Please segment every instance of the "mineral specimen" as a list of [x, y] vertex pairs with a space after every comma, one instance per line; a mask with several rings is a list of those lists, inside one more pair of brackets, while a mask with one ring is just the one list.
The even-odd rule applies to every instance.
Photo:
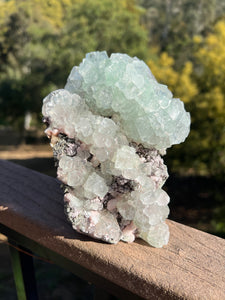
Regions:
[[185, 111], [183, 103], [178, 99], [174, 99], [166, 86], [158, 83], [145, 63], [137, 58], [132, 58], [125, 54], [112, 54], [109, 58], [106, 52], [92, 52], [87, 55], [80, 65], [73, 68], [68, 78], [65, 89], [56, 90], [49, 94], [43, 101], [43, 120], [48, 126], [45, 132], [51, 140], [51, 144], [58, 169], [57, 176], [64, 183], [65, 189], [64, 199], [66, 214], [74, 229], [80, 232], [110, 243], [116, 243], [120, 240], [128, 242], [134, 241], [135, 237], [140, 237], [156, 248], [168, 244], [169, 230], [165, 220], [169, 213], [168, 203], [169, 197], [162, 187], [168, 176], [167, 169], [161, 157], [171, 145], [181, 143], [188, 136], [190, 125], [190, 115]]

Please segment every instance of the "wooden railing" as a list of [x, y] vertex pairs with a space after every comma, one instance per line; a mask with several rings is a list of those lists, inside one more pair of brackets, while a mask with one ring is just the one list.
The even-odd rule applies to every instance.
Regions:
[[[220, 300], [225, 299], [225, 240], [172, 221], [168, 221], [171, 234], [169, 244], [161, 249], [152, 248], [140, 239], [131, 244], [120, 242], [116, 245], [111, 245], [99, 242], [75, 232], [68, 223], [64, 215], [63, 202], [63, 193], [60, 187], [60, 183], [55, 179], [6, 161], [0, 160], [0, 232], [6, 235], [11, 243], [19, 249], [30, 251], [43, 258], [49, 260], [97, 286], [120, 299], [213, 299]], [[31, 262], [24, 253], [13, 248], [11, 251], [14, 264], [14, 272], [19, 299], [35, 299], [35, 279], [31, 276], [32, 270]]]

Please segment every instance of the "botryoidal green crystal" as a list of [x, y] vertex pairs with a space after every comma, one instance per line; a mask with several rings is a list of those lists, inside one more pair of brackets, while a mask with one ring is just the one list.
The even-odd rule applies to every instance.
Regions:
[[169, 229], [165, 221], [169, 213], [169, 197], [162, 187], [168, 176], [167, 169], [163, 162], [161, 155], [165, 154], [167, 148], [184, 141], [190, 131], [190, 115], [185, 111], [183, 103], [178, 99], [174, 99], [166, 86], [158, 83], [146, 64], [137, 58], [132, 58], [125, 54], [112, 54], [109, 58], [105, 51], [89, 53], [78, 67], [73, 67], [64, 89], [57, 90], [49, 94], [43, 101], [43, 120], [48, 126], [45, 132], [50, 139], [57, 165], [57, 176], [65, 185], [65, 194], [64, 199], [67, 217], [75, 230], [110, 243], [116, 243], [120, 240], [131, 242], [140, 237], [156, 248], [167, 244], [169, 239]]

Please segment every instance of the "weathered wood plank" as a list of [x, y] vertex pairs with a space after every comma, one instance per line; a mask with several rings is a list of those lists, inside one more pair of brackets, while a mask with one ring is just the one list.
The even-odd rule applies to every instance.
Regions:
[[71, 261], [136, 294], [147, 299], [225, 299], [225, 240], [174, 222], [168, 221], [171, 233], [169, 245], [161, 249], [152, 248], [140, 240], [132, 244], [126, 244], [121, 242], [116, 245], [110, 245], [95, 241], [90, 238], [81, 235], [72, 230], [64, 215], [63, 208], [63, 194], [60, 189], [58, 180], [5, 161], [0, 161], [0, 223], [8, 227]]

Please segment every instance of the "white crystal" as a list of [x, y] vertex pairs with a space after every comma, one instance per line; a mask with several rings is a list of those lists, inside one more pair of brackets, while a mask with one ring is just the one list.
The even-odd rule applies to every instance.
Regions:
[[134, 201], [132, 201], [131, 197], [127, 196], [123, 197], [122, 197], [117, 201], [116, 206], [119, 212], [125, 220], [133, 220], [135, 215], [135, 205]]
[[168, 244], [169, 238], [169, 229], [167, 224], [163, 223], [160, 223], [156, 225], [145, 229], [147, 229], [148, 230], [140, 232], [140, 237], [144, 239], [146, 241], [151, 245], [158, 248], [162, 247], [164, 245]]
[[108, 187], [106, 184], [104, 179], [100, 176], [94, 172], [88, 177], [88, 178], [84, 185], [84, 190], [90, 193], [94, 194], [94, 195], [99, 197], [102, 198], [105, 196], [108, 191]]
[[115, 164], [115, 168], [117, 169], [124, 170], [129, 170], [136, 169], [138, 168], [140, 164], [140, 160], [136, 153], [134, 148], [128, 146], [124, 146], [120, 148], [119, 148], [115, 154], [113, 160]]

